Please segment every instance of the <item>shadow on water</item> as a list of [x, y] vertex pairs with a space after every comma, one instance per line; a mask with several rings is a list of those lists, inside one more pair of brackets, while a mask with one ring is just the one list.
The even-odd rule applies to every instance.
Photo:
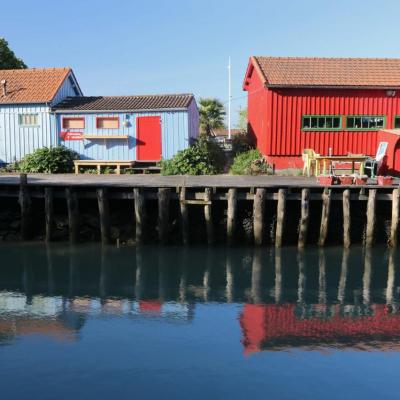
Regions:
[[88, 319], [112, 316], [130, 318], [157, 318], [169, 323], [191, 324], [196, 314], [196, 306], [202, 303], [217, 304], [234, 303], [240, 306], [238, 321], [241, 331], [244, 352], [248, 354], [264, 350], [273, 351], [292, 348], [321, 349], [328, 347], [340, 349], [349, 348], [368, 351], [398, 350], [400, 335], [398, 271], [399, 253], [381, 248], [370, 250], [355, 248], [348, 250], [336, 248], [321, 249], [313, 248], [300, 252], [296, 249], [202, 248], [186, 248], [178, 247], [106, 248], [96, 245], [77, 246], [25, 244], [27, 245], [1, 245], [0, 290], [0, 344], [12, 343], [18, 336], [36, 333], [51, 336], [60, 340], [78, 340], [82, 328]]

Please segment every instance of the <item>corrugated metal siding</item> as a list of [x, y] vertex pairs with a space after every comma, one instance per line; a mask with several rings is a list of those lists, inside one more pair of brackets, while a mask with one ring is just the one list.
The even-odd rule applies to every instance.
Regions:
[[251, 94], [249, 98], [249, 123], [255, 127], [261, 132], [260, 123], [263, 119], [263, 114], [268, 114], [269, 124], [265, 135], [271, 139], [268, 144], [264, 153], [273, 156], [300, 156], [304, 148], [313, 148], [317, 153], [327, 154], [331, 146], [333, 154], [342, 155], [349, 152], [375, 155], [377, 147], [377, 131], [311, 131], [301, 131], [301, 124], [302, 115], [381, 115], [386, 117], [386, 129], [393, 128], [394, 115], [400, 115], [400, 93], [393, 97], [388, 97], [385, 90], [370, 90], [292, 89], [270, 90], [264, 89], [263, 91], [269, 94], [268, 103], [263, 112], [259, 110], [259, 100], [251, 101]]
[[[46, 105], [5, 105], [0, 107], [0, 163], [9, 163], [20, 160], [24, 156], [39, 148], [53, 145], [52, 136], [50, 110]], [[38, 126], [24, 127], [19, 125], [19, 114], [38, 114], [39, 122]]]
[[[189, 143], [189, 128], [188, 113], [185, 111], [174, 112], [108, 113], [91, 113], [57, 114], [57, 128], [58, 136], [62, 130], [61, 121], [63, 117], [81, 117], [85, 118], [85, 128], [72, 130], [86, 134], [111, 135], [121, 134], [122, 135], [130, 135], [128, 140], [119, 139], [115, 140], [97, 140], [71, 141], [61, 141], [59, 137], [59, 142], [69, 148], [77, 152], [82, 159], [115, 160], [136, 160], [136, 118], [140, 116], [161, 116], [162, 140], [162, 155], [164, 159], [170, 158], [178, 151], [187, 147]], [[120, 120], [120, 129], [96, 129], [96, 117], [114, 117], [118, 116]], [[129, 121], [129, 127], [124, 126], [125, 120]]]

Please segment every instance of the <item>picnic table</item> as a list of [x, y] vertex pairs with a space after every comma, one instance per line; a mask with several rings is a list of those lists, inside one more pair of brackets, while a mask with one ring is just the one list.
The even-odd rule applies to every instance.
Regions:
[[322, 166], [322, 174], [326, 174], [328, 166], [335, 162], [342, 162], [346, 163], [350, 162], [352, 165], [352, 173], [356, 172], [355, 171], [355, 164], [360, 163], [359, 170], [360, 175], [364, 175], [364, 169], [366, 160], [370, 157], [362, 155], [331, 156], [317, 155], [319, 156], [315, 156], [316, 166], [316, 176], [320, 175], [321, 164]]

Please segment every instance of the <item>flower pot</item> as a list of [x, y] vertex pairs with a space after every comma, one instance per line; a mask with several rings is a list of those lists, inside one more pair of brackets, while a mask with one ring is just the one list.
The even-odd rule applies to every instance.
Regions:
[[329, 186], [334, 184], [334, 177], [330, 175], [321, 175], [317, 177], [317, 179], [319, 184], [325, 186]]
[[379, 176], [378, 175], [377, 180], [378, 185], [383, 186], [389, 186], [393, 185], [393, 177], [391, 176]]
[[342, 185], [352, 185], [354, 181], [354, 177], [350, 176], [340, 176], [339, 178], [341, 186]]
[[366, 176], [359, 176], [355, 177], [355, 184], [358, 185], [366, 185], [368, 180], [368, 177]]

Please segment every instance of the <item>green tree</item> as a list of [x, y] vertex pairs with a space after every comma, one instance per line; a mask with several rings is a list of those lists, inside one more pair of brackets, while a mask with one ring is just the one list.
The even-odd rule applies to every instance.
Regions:
[[238, 114], [238, 119], [237, 128], [243, 131], [246, 131], [247, 133], [248, 115], [247, 108], [243, 109], [239, 109]]
[[0, 69], [23, 69], [27, 68], [26, 64], [19, 58], [17, 58], [15, 54], [9, 47], [8, 43], [4, 38], [0, 38]]
[[199, 112], [200, 116], [200, 132], [209, 137], [214, 129], [223, 128], [225, 127], [224, 123], [225, 111], [223, 104], [217, 99], [209, 98], [201, 98], [200, 101], [200, 108]]

